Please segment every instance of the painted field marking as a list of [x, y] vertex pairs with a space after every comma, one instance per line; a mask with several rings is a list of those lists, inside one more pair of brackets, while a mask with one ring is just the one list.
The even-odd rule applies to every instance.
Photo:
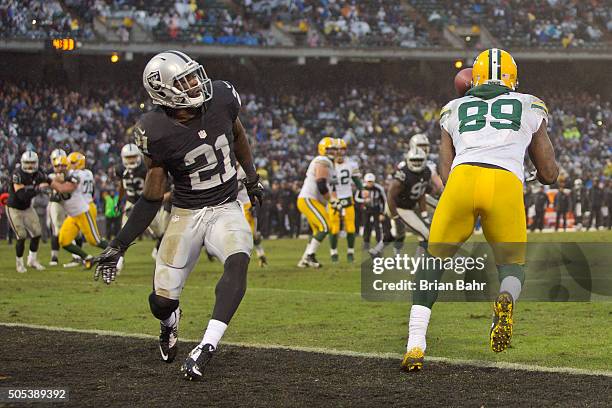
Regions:
[[[549, 367], [517, 363], [483, 361], [479, 360], [467, 360], [442, 357], [426, 356], [428, 361], [457, 365], [487, 368], [557, 373], [573, 375], [594, 375], [612, 377], [612, 371], [600, 370], [590, 370], [567, 367]], [[395, 353], [380, 353], [368, 352], [368, 353], [345, 350], [269, 344], [234, 342], [223, 342], [224, 345], [263, 349], [299, 351], [304, 352], [343, 356], [365, 358], [390, 359], [401, 360], [402, 355]], [[66, 327], [57, 327], [22, 323], [0, 322], [0, 326], [9, 327], [16, 327], [42, 330], [89, 334], [137, 339], [158, 340], [158, 336], [138, 333], [129, 333], [114, 331], [90, 329], [78, 329]], [[181, 341], [198, 343], [200, 339], [181, 338]]]

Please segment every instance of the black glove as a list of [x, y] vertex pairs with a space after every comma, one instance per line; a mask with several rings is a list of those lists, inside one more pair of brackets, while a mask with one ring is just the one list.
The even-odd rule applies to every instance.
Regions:
[[98, 280], [101, 274], [104, 283], [108, 285], [115, 280], [117, 271], [117, 264], [125, 252], [112, 246], [108, 246], [101, 254], [94, 258], [93, 263], [96, 266], [94, 272], [94, 280]]
[[531, 171], [525, 179], [526, 184], [527, 183], [537, 181], [537, 172], [535, 171]]
[[264, 186], [260, 181], [259, 174], [253, 181], [248, 181], [245, 179], [242, 181], [245, 187], [250, 200], [253, 206], [261, 206], [263, 201], [264, 193]]

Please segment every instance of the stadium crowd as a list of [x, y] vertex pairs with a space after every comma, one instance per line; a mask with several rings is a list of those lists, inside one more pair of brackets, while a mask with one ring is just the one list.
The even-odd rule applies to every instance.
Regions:
[[[358, 89], [340, 89], [324, 92], [311, 90], [292, 94], [284, 92], [261, 97], [247, 91], [242, 92], [243, 105], [242, 120], [254, 146], [257, 167], [271, 192], [261, 225], [263, 234], [295, 232], [300, 218], [295, 208], [295, 199], [310, 159], [315, 155], [317, 142], [324, 136], [342, 137], [349, 144], [349, 154], [359, 162], [363, 174], [373, 172], [381, 184], [393, 174], [395, 167], [407, 150], [409, 137], [418, 132], [426, 132], [432, 144], [431, 159], [437, 160], [438, 117], [440, 108], [445, 101], [417, 95], [394, 87], [367, 87]], [[143, 111], [150, 108], [142, 91], [123, 87], [100, 87], [81, 93], [63, 87], [35, 84], [18, 84], [0, 83], [0, 176], [3, 192], [7, 189], [11, 174], [22, 152], [28, 149], [38, 152], [42, 167], [48, 170], [50, 150], [60, 147], [68, 151], [78, 150], [85, 154], [96, 179], [98, 205], [102, 208], [102, 192], [117, 192], [113, 169], [120, 161], [119, 150], [130, 138], [132, 126]], [[541, 95], [551, 110], [549, 130], [562, 170], [563, 188], [571, 188], [576, 179], [580, 179], [589, 192], [604, 189], [597, 199], [612, 208], [612, 134], [609, 128], [612, 118], [612, 105], [593, 93], [553, 92]], [[599, 225], [610, 224], [610, 216], [607, 222], [602, 218]]]
[[522, 47], [593, 47], [608, 46], [612, 24], [612, 9], [606, 1], [539, 0], [531, 2], [508, 0], [458, 2], [447, 0], [374, 1], [358, 2], [351, 0], [261, 0], [229, 1], [179, 0], [173, 1], [151, 0], [66, 0], [62, 2], [55, 0], [0, 0], [0, 37], [19, 37], [37, 39], [69, 34], [75, 37], [94, 38], [93, 20], [99, 17], [101, 21], [118, 20], [117, 33], [123, 41], [128, 41], [134, 24], [138, 24], [158, 40], [227, 45], [271, 46], [279, 44], [279, 38], [270, 32], [272, 25], [293, 38], [296, 43], [313, 47], [324, 45], [339, 46], [392, 47], [430, 47], [440, 45], [444, 28], [452, 29], [457, 26], [473, 26], [477, 33], [484, 26], [505, 46]]

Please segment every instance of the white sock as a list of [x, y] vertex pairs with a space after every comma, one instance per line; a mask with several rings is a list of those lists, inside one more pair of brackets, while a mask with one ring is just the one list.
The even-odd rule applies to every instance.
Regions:
[[223, 336], [226, 329], [227, 329], [228, 325], [222, 322], [217, 320], [211, 319], [205, 332], [202, 340], [199, 345], [203, 346], [206, 344], [210, 344], [216, 349], [219, 342]]
[[338, 255], [338, 251], [337, 248], [335, 249], [330, 249], [330, 253], [333, 257], [333, 255]]
[[354, 254], [354, 248], [347, 248], [347, 254]]
[[317, 250], [321, 243], [314, 238], [312, 238], [306, 250], [306, 255], [315, 254]]
[[179, 312], [179, 308], [177, 307], [171, 314], [168, 318], [162, 321], [162, 324], [167, 327], [171, 327], [175, 325], [177, 321]]
[[37, 259], [37, 252], [35, 252], [29, 251], [28, 257], [28, 261], [36, 261]]
[[409, 329], [409, 333], [407, 345], [407, 351], [415, 347], [420, 347], [424, 352], [426, 348], [426, 334], [431, 314], [431, 309], [421, 305], [413, 305], [410, 312]]
[[23, 262], [23, 257], [16, 257], [17, 264], [18, 263], [23, 264], [24, 260]]
[[522, 289], [522, 285], [520, 281], [517, 277], [513, 276], [506, 276], [502, 281], [500, 285], [500, 292], [509, 292], [512, 297], [515, 303], [518, 299]]
[[57, 257], [58, 255], [58, 251], [56, 250], [51, 250], [51, 256], [53, 257]]
[[256, 245], [255, 248], [257, 256], [260, 257], [265, 256], [265, 253], [263, 247], [260, 245]]
[[374, 248], [373, 251], [377, 253], [382, 251], [384, 247], [384, 243], [382, 240], [378, 242]]

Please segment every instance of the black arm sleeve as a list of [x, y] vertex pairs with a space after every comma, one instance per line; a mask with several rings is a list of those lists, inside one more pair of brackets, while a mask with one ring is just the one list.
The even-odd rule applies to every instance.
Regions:
[[26, 202], [27, 202], [31, 199], [36, 196], [36, 192], [34, 189], [28, 188], [23, 188], [15, 192], [15, 195], [19, 201]]
[[115, 247], [125, 252], [131, 243], [140, 235], [144, 232], [153, 220], [162, 204], [162, 200], [156, 201], [151, 201], [141, 196], [136, 203], [131, 211], [131, 215], [125, 225], [118, 234], [116, 238], [109, 244], [113, 247]]
[[323, 195], [327, 194], [329, 191], [327, 184], [327, 182], [325, 178], [323, 178], [316, 180], [316, 181], [319, 192]]

